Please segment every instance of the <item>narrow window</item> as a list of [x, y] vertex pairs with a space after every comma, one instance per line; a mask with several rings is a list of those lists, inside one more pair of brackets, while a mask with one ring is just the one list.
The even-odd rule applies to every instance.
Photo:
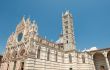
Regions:
[[68, 31], [65, 32], [68, 33]]
[[56, 50], [56, 61], [57, 63], [57, 58], [58, 54]]
[[68, 45], [68, 41], [67, 39], [67, 43]]
[[68, 39], [68, 36], [65, 37]]
[[15, 59], [17, 56], [17, 50], [15, 53]]
[[68, 29], [68, 26], [65, 26], [66, 29]]
[[40, 46], [38, 49], [37, 58], [40, 59]]
[[47, 53], [47, 61], [49, 61], [50, 53], [50, 48]]
[[82, 55], [82, 62], [85, 63], [85, 57], [86, 56]]
[[69, 62], [72, 63], [72, 57], [70, 53], [69, 56]]

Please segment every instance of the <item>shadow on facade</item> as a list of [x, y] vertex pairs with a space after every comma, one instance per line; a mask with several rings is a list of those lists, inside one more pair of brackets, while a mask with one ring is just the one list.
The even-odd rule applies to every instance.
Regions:
[[104, 55], [101, 53], [97, 53], [99, 52], [95, 53], [93, 57], [95, 68], [97, 70], [107, 70], [107, 66]]

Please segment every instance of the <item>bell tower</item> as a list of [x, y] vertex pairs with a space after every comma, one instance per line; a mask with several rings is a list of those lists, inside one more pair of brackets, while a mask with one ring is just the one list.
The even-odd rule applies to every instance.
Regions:
[[74, 23], [72, 15], [69, 11], [67, 11], [63, 14], [62, 15], [62, 22], [63, 34], [63, 38], [64, 50], [66, 51], [70, 51], [75, 50], [75, 45], [74, 34], [73, 30], [74, 32], [73, 27], [73, 21]]

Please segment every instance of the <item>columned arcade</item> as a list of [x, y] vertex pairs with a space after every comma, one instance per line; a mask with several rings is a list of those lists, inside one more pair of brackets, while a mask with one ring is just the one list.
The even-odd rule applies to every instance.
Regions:
[[94, 65], [96, 70], [110, 70], [110, 51], [102, 50], [98, 50], [100, 51], [94, 51], [95, 53], [93, 55]]

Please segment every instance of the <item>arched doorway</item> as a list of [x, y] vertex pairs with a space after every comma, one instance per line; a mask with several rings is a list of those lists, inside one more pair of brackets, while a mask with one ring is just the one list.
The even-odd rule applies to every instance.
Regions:
[[107, 67], [104, 55], [101, 53], [95, 53], [93, 57], [94, 62], [96, 70], [107, 70]]
[[21, 66], [20, 64], [21, 68], [20, 70], [24, 70], [24, 62], [21, 62]]
[[100, 66], [100, 70], [105, 70], [104, 66]]
[[109, 62], [109, 66], [110, 64], [110, 50], [107, 55], [108, 60]]

